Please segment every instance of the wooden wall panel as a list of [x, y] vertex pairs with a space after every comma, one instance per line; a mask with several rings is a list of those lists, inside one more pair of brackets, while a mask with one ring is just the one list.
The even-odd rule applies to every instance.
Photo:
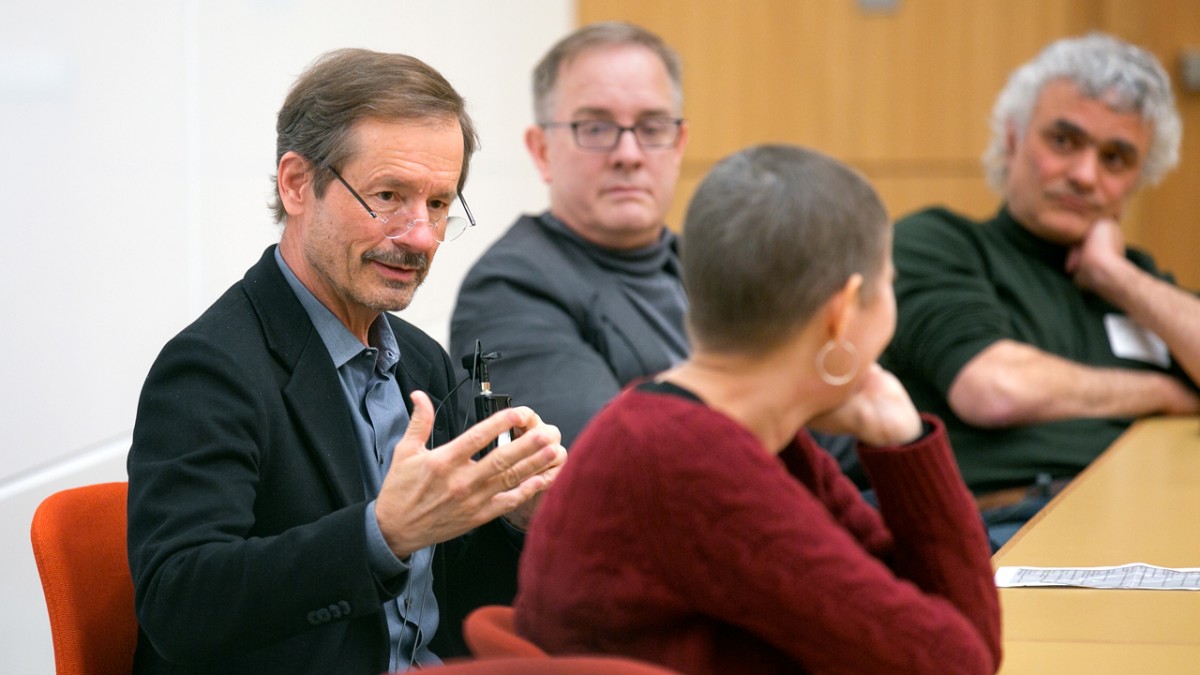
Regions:
[[[579, 23], [618, 18], [633, 21], [659, 33], [681, 53], [684, 61], [685, 112], [692, 136], [670, 222], [678, 226], [691, 191], [714, 161], [749, 144], [768, 142], [795, 142], [826, 151], [860, 169], [873, 180], [894, 216], [937, 202], [980, 217], [995, 211], [999, 200], [985, 185], [978, 160], [988, 137], [987, 119], [995, 97], [1011, 70], [1056, 38], [1101, 28], [1153, 48], [1167, 64], [1174, 64], [1180, 42], [1200, 47], [1200, 3], [1188, 0], [902, 0], [893, 12], [866, 12], [854, 0], [578, 0]], [[1189, 207], [1200, 169], [1199, 122], [1191, 111], [1184, 127], [1199, 130], [1186, 138], [1184, 168], [1136, 201], [1125, 227], [1130, 240], [1149, 247], [1189, 285], [1200, 288], [1200, 265], [1194, 274], [1181, 263], [1200, 252], [1200, 229]], [[1196, 95], [1180, 102], [1194, 111]]]
[[1200, 289], [1200, 204], [1200, 101], [1200, 93], [1184, 93], [1179, 86], [1178, 56], [1182, 48], [1200, 49], [1200, 3], [1190, 0], [1104, 0], [1102, 23], [1114, 34], [1144, 46], [1154, 52], [1168, 70], [1176, 84], [1176, 93], [1184, 130], [1180, 164], [1160, 185], [1146, 188], [1135, 203], [1125, 228], [1128, 239], [1152, 251], [1161, 267], [1174, 272], [1181, 284], [1194, 289]]
[[[981, 216], [994, 210], [996, 201], [983, 184], [978, 158], [987, 138], [986, 120], [994, 97], [1012, 66], [1030, 57], [1052, 36], [1083, 31], [1096, 19], [1092, 3], [1075, 0], [900, 0], [898, 12], [868, 13], [851, 0], [759, 0], [737, 3], [714, 0], [579, 0], [579, 23], [610, 19], [627, 19], [658, 32], [682, 54], [685, 70], [685, 112], [692, 130], [684, 182], [722, 157], [750, 144], [775, 141], [806, 144], [841, 158], [875, 179], [893, 215], [908, 211], [910, 205], [939, 201]], [[671, 223], [678, 223], [690, 190], [681, 188]], [[949, 183], [961, 184], [978, 181], [977, 188], [958, 188], [949, 196], [936, 190]]]
[[[884, 200], [890, 212], [894, 214], [903, 214], [934, 205], [941, 205], [960, 209], [963, 204], [979, 205], [974, 210], [980, 218], [990, 215], [998, 206], [997, 198], [974, 170], [962, 172], [959, 176], [956, 172], [918, 171], [895, 172], [862, 170]], [[686, 162], [682, 169], [677, 189], [677, 197], [669, 222], [676, 227], [682, 226], [688, 196], [692, 194], [710, 167], [710, 163]]]

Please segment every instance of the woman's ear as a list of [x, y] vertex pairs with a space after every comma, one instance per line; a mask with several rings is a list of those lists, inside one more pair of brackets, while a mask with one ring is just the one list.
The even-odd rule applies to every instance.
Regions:
[[843, 286], [829, 300], [826, 305], [826, 329], [830, 340], [841, 340], [847, 332], [851, 321], [861, 302], [861, 295], [864, 278], [860, 273], [854, 273], [847, 280]]

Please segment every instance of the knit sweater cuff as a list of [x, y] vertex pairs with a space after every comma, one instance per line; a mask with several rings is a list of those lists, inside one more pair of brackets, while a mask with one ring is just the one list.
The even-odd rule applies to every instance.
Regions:
[[[904, 522], [914, 527], [946, 532], [944, 525], [938, 525], [936, 521], [949, 517], [974, 520], [977, 516], [972, 499], [963, 482], [949, 444], [944, 425], [940, 419], [932, 415], [922, 413], [922, 419], [930, 430], [914, 442], [905, 445], [878, 447], [860, 446], [859, 451], [862, 463], [877, 494], [882, 512], [890, 524]], [[897, 512], [925, 517], [888, 518], [888, 512]]]

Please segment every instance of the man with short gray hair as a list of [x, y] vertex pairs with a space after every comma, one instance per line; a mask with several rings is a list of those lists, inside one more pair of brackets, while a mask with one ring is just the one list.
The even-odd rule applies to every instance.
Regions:
[[655, 34], [626, 22], [588, 24], [563, 38], [539, 62], [533, 76], [534, 122], [525, 133], [526, 146], [550, 193], [549, 211], [521, 217], [477, 262], [462, 283], [451, 324], [450, 353], [458, 357], [471, 353], [478, 339], [486, 351], [498, 351], [501, 357], [489, 366], [493, 385], [516, 402], [531, 406], [562, 431], [564, 445], [569, 445], [591, 417], [629, 381], [665, 370], [685, 357], [689, 349], [683, 323], [686, 300], [680, 277], [676, 235], [665, 226], [689, 132], [682, 116], [681, 70], [678, 55]]
[[882, 362], [902, 379], [918, 406], [945, 419], [964, 478], [975, 494], [996, 546], [1003, 543], [1064, 484], [1095, 458], [1136, 418], [1153, 414], [1190, 414], [1200, 410], [1195, 381], [1200, 380], [1200, 300], [1176, 287], [1145, 252], [1126, 247], [1118, 222], [1137, 188], [1157, 181], [1177, 163], [1181, 130], [1168, 76], [1151, 53], [1101, 33], [1057, 41], [1014, 72], [993, 108], [991, 142], [983, 158], [989, 180], [1005, 199], [998, 214], [983, 224], [941, 208], [922, 211], [897, 222], [895, 252], [899, 329]]

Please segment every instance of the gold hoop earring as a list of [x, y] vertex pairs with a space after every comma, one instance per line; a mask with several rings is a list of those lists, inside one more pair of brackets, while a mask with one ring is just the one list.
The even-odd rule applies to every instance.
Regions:
[[[859, 362], [859, 355], [852, 342], [842, 339], [838, 343], [831, 339], [821, 347], [816, 356], [816, 367], [819, 377], [826, 383], [832, 386], [842, 386], [852, 381], [858, 372]], [[824, 361], [835, 348], [840, 348], [852, 357], [852, 363], [848, 372], [841, 375], [835, 375], [829, 372]]]

